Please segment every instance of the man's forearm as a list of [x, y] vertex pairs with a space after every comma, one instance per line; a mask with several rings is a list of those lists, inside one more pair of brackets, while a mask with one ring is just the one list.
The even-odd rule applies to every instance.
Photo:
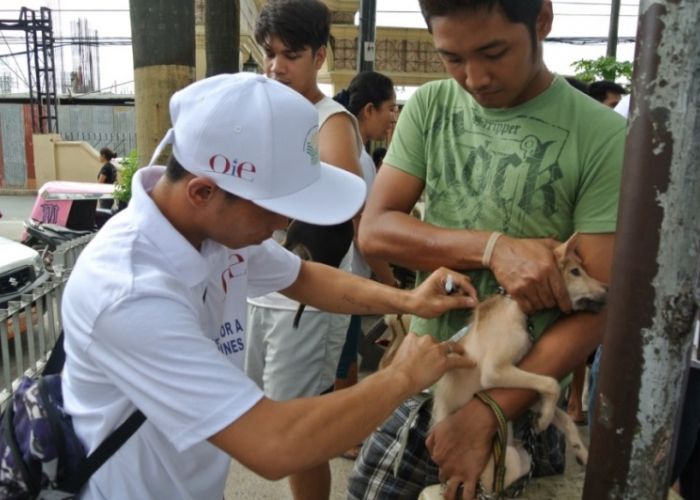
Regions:
[[491, 232], [460, 229], [448, 229], [435, 226], [418, 220], [410, 215], [396, 211], [382, 212], [375, 220], [364, 216], [360, 225], [359, 238], [360, 250], [367, 256], [392, 262], [411, 269], [430, 271], [442, 266], [454, 269], [475, 269], [481, 267], [481, 259]]
[[412, 298], [411, 294], [407, 291], [389, 287], [321, 264], [304, 262], [296, 282], [282, 293], [295, 300], [328, 312], [346, 314], [370, 314], [401, 313], [412, 312], [411, 302]]
[[316, 465], [360, 442], [387, 417], [398, 404], [417, 390], [394, 372], [384, 370], [374, 374], [353, 387], [318, 398], [303, 398], [279, 402], [265, 399], [241, 417], [234, 423], [214, 436], [209, 440], [252, 470], [270, 480], [277, 480], [287, 475]]

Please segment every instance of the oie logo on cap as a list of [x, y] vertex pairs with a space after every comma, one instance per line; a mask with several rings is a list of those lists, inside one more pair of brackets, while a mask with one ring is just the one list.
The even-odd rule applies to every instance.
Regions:
[[209, 158], [209, 166], [211, 171], [217, 174], [227, 175], [239, 178], [246, 181], [251, 182], [255, 181], [256, 167], [251, 161], [240, 161], [236, 159], [231, 160], [223, 154], [215, 154]]
[[320, 160], [319, 145], [319, 140], [318, 127], [314, 125], [307, 133], [304, 143], [304, 152], [308, 155], [310, 159], [312, 164], [318, 164]]

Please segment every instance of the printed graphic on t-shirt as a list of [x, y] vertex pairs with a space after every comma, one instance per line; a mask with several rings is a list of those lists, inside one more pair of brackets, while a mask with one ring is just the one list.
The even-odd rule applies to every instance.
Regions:
[[427, 203], [433, 207], [439, 207], [440, 213], [430, 212], [435, 219], [454, 227], [462, 227], [496, 229], [515, 235], [525, 232], [534, 220], [542, 221], [556, 215], [569, 202], [561, 199], [562, 191], [558, 186], [563, 177], [560, 157], [569, 136], [569, 131], [536, 118], [523, 116], [505, 121], [495, 120], [479, 114], [470, 114], [471, 119], [466, 120], [464, 110], [444, 116], [442, 140], [435, 151], [431, 151], [432, 157], [443, 158], [441, 167], [429, 169], [427, 183]]
[[229, 251], [225, 262], [221, 264], [218, 272], [209, 282], [204, 300], [210, 318], [218, 318], [219, 323], [207, 325], [208, 336], [215, 342], [219, 351], [223, 354], [234, 364], [242, 369], [244, 360], [246, 317], [246, 295], [248, 275], [248, 268], [247, 255], [245, 251]]
[[231, 252], [228, 257], [228, 264], [225, 269], [221, 273], [221, 283], [224, 293], [228, 293], [229, 285], [230, 281], [247, 273], [247, 266], [244, 258], [239, 252]]

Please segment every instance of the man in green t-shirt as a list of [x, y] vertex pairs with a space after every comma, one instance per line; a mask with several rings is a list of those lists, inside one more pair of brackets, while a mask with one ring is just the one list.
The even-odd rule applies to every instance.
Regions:
[[[604, 314], [569, 313], [571, 305], [552, 253], [553, 247], [576, 231], [581, 232], [579, 254], [588, 273], [602, 281], [609, 281], [626, 124], [618, 115], [569, 86], [564, 79], [551, 73], [543, 62], [542, 43], [552, 27], [553, 15], [550, 0], [419, 0], [438, 53], [452, 79], [432, 82], [420, 88], [405, 106], [363, 216], [359, 234], [362, 252], [417, 270], [419, 283], [438, 265], [468, 272], [482, 299], [502, 287], [529, 314], [533, 335], [540, 339], [519, 366], [526, 370], [563, 378], [589, 354], [601, 340]], [[350, 480], [349, 498], [415, 498], [425, 485], [446, 482], [447, 498], [453, 498], [459, 489], [464, 498], [473, 498], [476, 482], [489, 457], [497, 423], [493, 410], [476, 398], [428, 433], [429, 407], [414, 399], [407, 401], [365, 445]], [[467, 322], [469, 311], [454, 311], [435, 320], [414, 319], [411, 330], [447, 339]], [[536, 393], [526, 390], [502, 389], [488, 391], [509, 420], [519, 416], [536, 401]], [[535, 456], [535, 473], [560, 472], [564, 464]], [[426, 212], [421, 222], [407, 215], [424, 191]], [[416, 416], [405, 435], [406, 447], [399, 446], [397, 435], [409, 414]]]

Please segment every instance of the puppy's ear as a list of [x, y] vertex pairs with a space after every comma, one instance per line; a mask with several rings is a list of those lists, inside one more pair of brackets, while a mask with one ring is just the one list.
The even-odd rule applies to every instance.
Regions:
[[579, 239], [579, 232], [574, 232], [568, 240], [555, 248], [554, 252], [556, 259], [560, 262], [566, 259], [572, 259], [578, 262], [580, 259], [576, 253], [578, 247]]

